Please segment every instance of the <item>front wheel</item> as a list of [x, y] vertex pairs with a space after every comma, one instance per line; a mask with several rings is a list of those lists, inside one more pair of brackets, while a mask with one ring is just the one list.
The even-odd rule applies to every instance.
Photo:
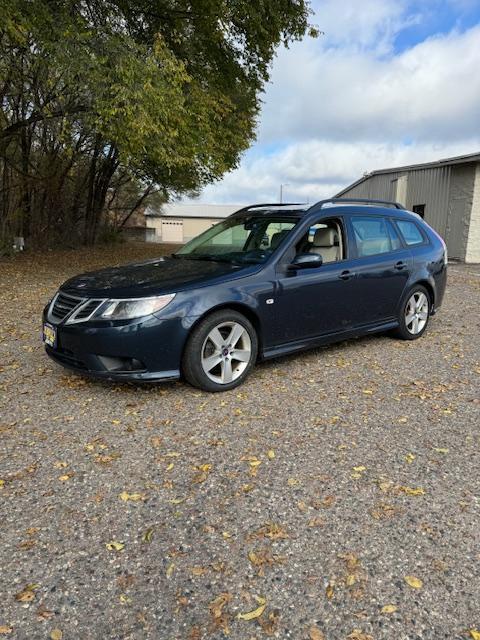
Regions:
[[204, 390], [213, 392], [229, 390], [241, 384], [245, 379], [254, 365], [257, 357], [258, 349], [258, 340], [255, 330], [249, 320], [241, 314], [233, 310], [226, 309], [214, 312], [199, 323], [194, 329], [188, 340], [183, 359], [183, 373], [189, 383]]
[[431, 300], [428, 292], [422, 285], [418, 285], [411, 289], [405, 297], [401, 306], [399, 317], [399, 326], [395, 333], [397, 337], [406, 340], [415, 340], [422, 336], [426, 329], [429, 321], [431, 308]]

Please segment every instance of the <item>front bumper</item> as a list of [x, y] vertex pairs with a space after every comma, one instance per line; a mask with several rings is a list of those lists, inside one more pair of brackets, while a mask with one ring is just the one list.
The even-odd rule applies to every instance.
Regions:
[[[151, 316], [126, 323], [92, 323], [88, 322], [69, 325], [61, 324], [55, 325], [57, 336], [55, 348], [45, 346], [46, 352], [54, 361], [69, 369], [84, 375], [110, 380], [133, 381], [159, 381], [174, 380], [180, 377], [182, 355], [189, 330], [195, 319], [185, 317], [160, 319], [155, 316]], [[45, 312], [43, 320], [48, 322]]]

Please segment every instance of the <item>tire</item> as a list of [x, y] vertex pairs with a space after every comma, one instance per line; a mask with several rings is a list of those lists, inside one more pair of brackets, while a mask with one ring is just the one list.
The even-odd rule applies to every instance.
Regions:
[[416, 285], [409, 290], [402, 300], [398, 319], [399, 323], [399, 327], [394, 331], [394, 335], [399, 338], [405, 340], [415, 340], [421, 337], [427, 329], [430, 317], [431, 309], [431, 300], [430, 295], [426, 288], [421, 285]]
[[247, 318], [236, 310], [223, 309], [212, 313], [202, 320], [193, 330], [187, 341], [182, 363], [183, 375], [190, 384], [203, 390], [213, 392], [225, 391], [234, 388], [243, 383], [256, 362], [258, 350], [258, 339], [255, 329]]

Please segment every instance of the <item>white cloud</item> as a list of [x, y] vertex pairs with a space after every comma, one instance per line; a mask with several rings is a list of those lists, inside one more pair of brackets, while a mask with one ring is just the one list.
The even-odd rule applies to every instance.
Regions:
[[480, 74], [477, 69], [480, 58], [480, 25], [462, 33], [454, 30], [447, 34], [433, 36], [397, 53], [394, 48], [395, 36], [407, 26], [422, 19], [418, 13], [408, 13], [407, 0], [346, 0], [341, 3], [334, 0], [323, 0], [313, 20], [327, 33], [317, 41], [306, 40], [280, 52], [274, 66], [271, 83], [267, 90], [256, 145], [245, 157], [240, 168], [225, 177], [219, 184], [208, 187], [202, 195], [202, 201], [245, 202], [276, 198], [281, 183], [289, 183], [285, 190], [287, 198], [314, 199], [332, 195], [367, 171], [379, 168], [432, 160], [480, 150]]

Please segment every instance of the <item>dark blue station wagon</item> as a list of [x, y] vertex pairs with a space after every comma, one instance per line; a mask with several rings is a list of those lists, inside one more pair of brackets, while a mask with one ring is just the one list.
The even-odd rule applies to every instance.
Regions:
[[212, 227], [168, 257], [82, 274], [65, 282], [44, 310], [43, 338], [48, 355], [61, 364], [80, 373], [111, 379], [142, 381], [172, 380], [184, 376], [191, 384], [209, 391], [228, 390], [242, 383], [258, 359], [267, 359], [336, 341], [372, 333], [392, 331], [400, 338], [413, 341], [425, 332], [430, 318], [441, 305], [446, 285], [447, 257], [445, 242], [419, 216], [392, 202], [330, 199], [312, 205], [270, 204], [248, 206]]

